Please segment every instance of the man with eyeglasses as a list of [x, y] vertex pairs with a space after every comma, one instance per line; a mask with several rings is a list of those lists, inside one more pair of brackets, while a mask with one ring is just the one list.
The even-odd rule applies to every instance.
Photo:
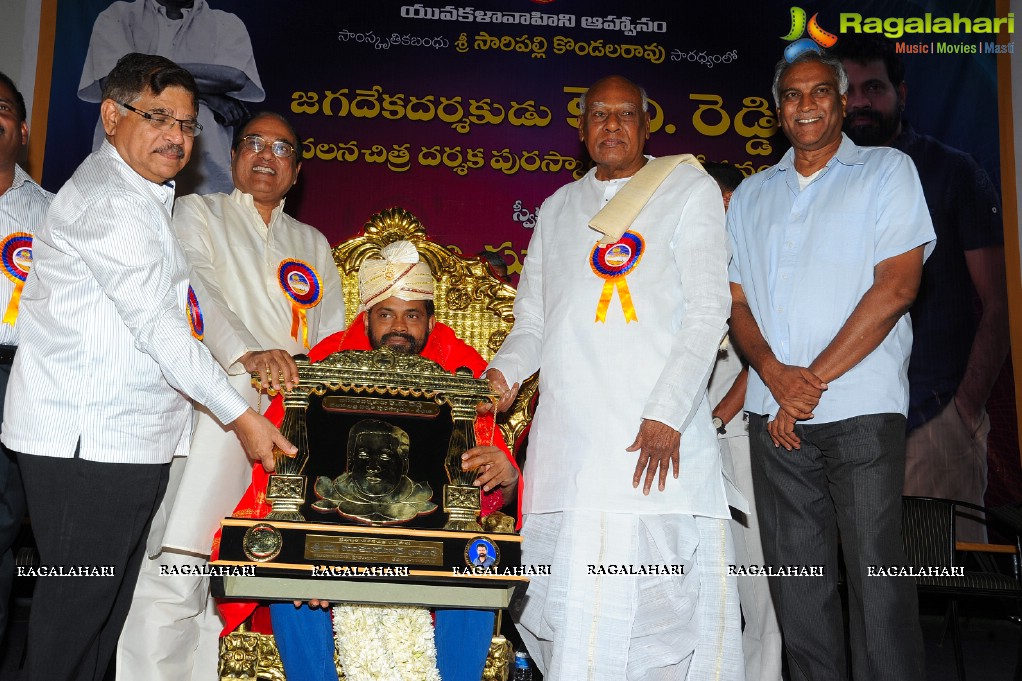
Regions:
[[[250, 372], [262, 373], [264, 389], [288, 387], [297, 382], [297, 368], [292, 358], [344, 327], [344, 306], [341, 283], [328, 242], [319, 231], [284, 214], [284, 197], [297, 180], [300, 167], [297, 133], [288, 121], [273, 112], [258, 113], [240, 132], [233, 145], [231, 169], [236, 189], [230, 194], [189, 195], [176, 201], [173, 226], [187, 259], [208, 295], [201, 301], [208, 320], [203, 341], [231, 377], [232, 385], [257, 408], [260, 395], [250, 384]], [[127, 681], [142, 679], [216, 679], [220, 618], [209, 596], [209, 579], [203, 573], [219, 521], [231, 513], [251, 481], [251, 468], [235, 437], [199, 406], [189, 457], [173, 460], [170, 488], [149, 536], [149, 557], [144, 563], [117, 656], [118, 678]]]
[[192, 75], [166, 58], [132, 53], [122, 58], [105, 81], [100, 112], [107, 140], [86, 159], [57, 195], [33, 242], [34, 260], [21, 299], [19, 322], [22, 343], [14, 363], [8, 390], [19, 398], [6, 404], [1, 441], [17, 453], [41, 563], [51, 576], [41, 576], [35, 590], [29, 624], [26, 680], [31, 681], [97, 680], [104, 678], [131, 601], [149, 526], [165, 492], [172, 456], [187, 453], [192, 417], [189, 397], [233, 430], [250, 456], [272, 469], [274, 446], [294, 454], [295, 448], [237, 392], [205, 346], [193, 339], [190, 329], [204, 325], [198, 304], [185, 307], [192, 295], [189, 266], [170, 226], [175, 176], [188, 162], [196, 132], [196, 88]]

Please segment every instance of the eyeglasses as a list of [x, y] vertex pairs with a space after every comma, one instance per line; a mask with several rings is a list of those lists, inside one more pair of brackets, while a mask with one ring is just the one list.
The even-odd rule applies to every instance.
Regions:
[[255, 153], [261, 153], [265, 148], [269, 147], [273, 155], [279, 158], [289, 158], [296, 154], [295, 146], [283, 140], [276, 140], [269, 144], [262, 136], [255, 134], [244, 136], [240, 141], [241, 146]]
[[194, 120], [187, 120], [177, 119], [166, 114], [158, 113], [152, 113], [140, 110], [126, 103], [120, 103], [120, 105], [126, 109], [139, 115], [146, 120], [155, 128], [159, 130], [169, 131], [173, 129], [175, 123], [179, 125], [183, 134], [190, 137], [194, 137], [199, 135], [203, 126]]

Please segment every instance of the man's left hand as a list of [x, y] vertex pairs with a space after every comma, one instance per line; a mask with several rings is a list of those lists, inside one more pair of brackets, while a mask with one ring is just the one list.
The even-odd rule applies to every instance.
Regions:
[[800, 450], [800, 438], [795, 434], [794, 429], [795, 421], [788, 412], [780, 409], [774, 419], [767, 424], [767, 430], [775, 447], [784, 447], [789, 453], [793, 449]]
[[484, 491], [488, 492], [498, 486], [504, 488], [513, 486], [518, 480], [518, 473], [504, 452], [495, 446], [478, 446], [466, 451], [462, 456], [462, 467], [464, 471], [468, 471], [478, 469], [479, 473], [473, 484], [482, 487]]
[[277, 391], [282, 389], [289, 390], [298, 384], [299, 379], [297, 365], [289, 353], [281, 349], [273, 349], [261, 351], [250, 351], [241, 356], [237, 361], [243, 365], [246, 371], [259, 374], [262, 380], [260, 385], [264, 389], [271, 388]]
[[658, 421], [644, 419], [635, 440], [625, 451], [631, 452], [640, 451], [633, 477], [633, 487], [638, 487], [644, 468], [646, 473], [642, 494], [648, 495], [654, 478], [659, 468], [659, 479], [658, 490], [664, 491], [669, 467], [673, 464], [673, 477], [678, 479], [680, 463], [680, 432]]

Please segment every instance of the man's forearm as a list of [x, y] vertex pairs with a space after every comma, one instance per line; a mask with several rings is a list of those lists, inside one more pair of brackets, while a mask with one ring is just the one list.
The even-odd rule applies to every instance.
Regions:
[[877, 265], [874, 283], [865, 293], [849, 317], [830, 343], [811, 364], [809, 369], [825, 382], [833, 381], [848, 371], [876, 349], [910, 307], [917, 293], [922, 269], [922, 246], [884, 261]]
[[748, 381], [748, 367], [743, 366], [732, 385], [727, 392], [722, 398], [719, 404], [715, 405], [712, 411], [713, 416], [720, 417], [725, 424], [729, 422], [743, 409]]
[[970, 352], [963, 378], [956, 392], [958, 398], [978, 407], [985, 404], [1003, 365], [1009, 349], [1009, 338], [1007, 318], [1007, 307], [999, 308], [984, 307]]
[[735, 295], [736, 285], [732, 284], [732, 294], [733, 298], [730, 322], [730, 340], [737, 347], [740, 354], [757, 373], [762, 377], [765, 371], [772, 365], [778, 363], [777, 359], [762, 333], [743, 294], [740, 301]]
[[1004, 254], [1003, 247], [998, 246], [965, 251], [965, 257], [971, 279], [979, 297], [982, 308], [981, 314], [962, 380], [955, 394], [960, 408], [964, 407], [965, 415], [973, 421], [970, 425], [975, 429], [981, 408], [987, 400], [1009, 350], [1008, 309]]

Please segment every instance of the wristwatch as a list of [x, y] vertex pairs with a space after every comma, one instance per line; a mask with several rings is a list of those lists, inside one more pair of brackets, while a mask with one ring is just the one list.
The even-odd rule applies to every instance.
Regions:
[[712, 416], [712, 423], [715, 429], [718, 434], [726, 434], [725, 424], [723, 420], [718, 416]]

